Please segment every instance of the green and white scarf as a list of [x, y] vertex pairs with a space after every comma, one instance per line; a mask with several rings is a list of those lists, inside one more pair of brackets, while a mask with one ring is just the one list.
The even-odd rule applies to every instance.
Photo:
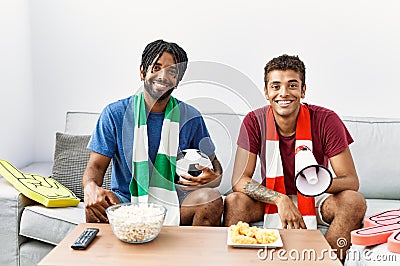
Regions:
[[165, 206], [168, 210], [164, 224], [171, 225], [179, 225], [179, 219], [180, 215], [179, 208], [179, 203], [175, 187], [174, 181], [176, 166], [176, 159], [179, 142], [179, 130], [180, 112], [177, 100], [171, 96], [167, 104], [162, 127], [160, 144], [158, 149], [151, 178], [149, 176], [148, 138], [147, 131], [147, 116], [143, 92], [134, 96], [134, 135], [132, 165], [132, 178], [130, 184], [131, 202], [151, 202], [160, 204]]

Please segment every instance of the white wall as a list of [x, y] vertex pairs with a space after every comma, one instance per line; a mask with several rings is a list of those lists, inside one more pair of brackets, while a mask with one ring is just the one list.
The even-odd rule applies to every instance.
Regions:
[[[283, 53], [299, 55], [307, 65], [307, 101], [334, 109], [340, 115], [387, 117], [400, 117], [397, 105], [400, 94], [397, 80], [400, 58], [400, 17], [397, 13], [400, 5], [396, 0], [368, 1], [320, 1], [316, 0], [300, 1], [247, 1], [240, 4], [231, 0], [176, 1], [82, 0], [33, 0], [29, 2], [30, 18], [35, 117], [35, 141], [34, 156], [36, 160], [48, 160], [52, 158], [55, 132], [64, 130], [64, 119], [66, 110], [100, 111], [107, 103], [129, 95], [140, 86], [138, 72], [141, 53], [147, 43], [159, 38], [176, 42], [186, 49], [191, 61], [200, 60], [218, 62], [230, 66], [246, 75], [259, 88], [263, 88], [263, 67], [268, 60]], [[176, 91], [177, 95], [192, 98], [200, 87], [189, 86], [187, 91]], [[21, 35], [14, 43], [26, 48], [26, 37]], [[8, 132], [7, 139], [24, 139]], [[210, 97], [222, 97], [217, 93], [213, 95], [210, 89]], [[19, 69], [12, 74], [23, 76]], [[13, 29], [1, 25], [12, 33]], [[16, 114], [16, 118], [21, 119], [22, 114]], [[246, 87], [240, 93], [246, 94]], [[256, 99], [246, 99], [252, 103]], [[227, 75], [227, 81], [233, 78]]]
[[8, 160], [19, 167], [26, 165], [33, 160], [33, 153], [34, 132], [38, 129], [33, 125], [34, 113], [34, 106], [32, 84], [30, 45], [29, 14], [28, 1], [16, 0], [18, 1], [0, 1], [0, 115], [1, 119], [0, 128], [0, 158]]

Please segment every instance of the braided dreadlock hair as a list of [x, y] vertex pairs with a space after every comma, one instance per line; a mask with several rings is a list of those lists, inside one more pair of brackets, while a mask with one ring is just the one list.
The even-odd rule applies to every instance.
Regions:
[[302, 87], [305, 83], [305, 66], [298, 56], [290, 56], [286, 54], [281, 55], [281, 56], [274, 58], [267, 63], [264, 69], [264, 78], [266, 86], [267, 84], [267, 77], [268, 73], [274, 70], [281, 70], [285, 71], [288, 70], [292, 70], [297, 72], [300, 73], [300, 78], [302, 82]]
[[173, 55], [175, 61], [178, 69], [177, 78], [178, 83], [182, 79], [187, 67], [188, 58], [186, 52], [179, 46], [175, 43], [169, 42], [162, 40], [157, 40], [148, 44], [145, 48], [142, 54], [142, 58], [141, 63], [143, 70], [143, 76], [145, 77], [148, 69], [153, 63], [158, 61], [158, 59], [162, 56], [163, 52], [167, 52]]

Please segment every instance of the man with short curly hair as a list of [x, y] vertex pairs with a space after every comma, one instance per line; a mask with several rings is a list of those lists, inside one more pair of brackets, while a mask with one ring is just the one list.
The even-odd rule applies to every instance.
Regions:
[[[283, 55], [273, 59], [266, 64], [264, 78], [265, 82], [264, 93], [270, 104], [249, 113], [244, 119], [240, 130], [232, 180], [233, 192], [226, 197], [224, 219], [225, 226], [235, 225], [238, 221], [255, 222], [264, 219], [264, 227], [276, 227], [292, 229], [316, 229], [318, 224], [330, 225], [325, 237], [333, 249], [343, 248], [339, 255], [349, 247], [351, 231], [360, 227], [366, 210], [365, 198], [357, 191], [359, 187], [359, 181], [350, 150], [348, 146], [353, 140], [345, 126], [337, 114], [326, 108], [301, 102], [306, 93], [305, 72], [304, 63], [296, 56]], [[326, 193], [315, 197], [307, 197], [298, 193], [295, 184], [295, 158], [296, 148], [305, 143], [309, 145], [318, 164], [328, 167], [328, 161], [336, 175]], [[252, 179], [256, 164], [257, 154], [260, 158], [261, 166], [261, 173], [263, 180], [261, 184]], [[348, 244], [344, 247], [337, 244], [338, 238], [345, 238]]]

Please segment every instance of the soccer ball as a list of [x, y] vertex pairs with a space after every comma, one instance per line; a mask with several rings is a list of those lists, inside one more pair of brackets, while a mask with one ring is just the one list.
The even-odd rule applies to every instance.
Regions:
[[187, 149], [183, 150], [177, 154], [176, 165], [176, 173], [180, 178], [183, 181], [189, 181], [180, 177], [181, 174], [188, 174], [192, 176], [196, 176], [200, 175], [202, 171], [197, 169], [195, 166], [198, 165], [204, 166], [209, 168], [212, 169], [212, 164], [208, 156], [200, 151], [196, 149]]

